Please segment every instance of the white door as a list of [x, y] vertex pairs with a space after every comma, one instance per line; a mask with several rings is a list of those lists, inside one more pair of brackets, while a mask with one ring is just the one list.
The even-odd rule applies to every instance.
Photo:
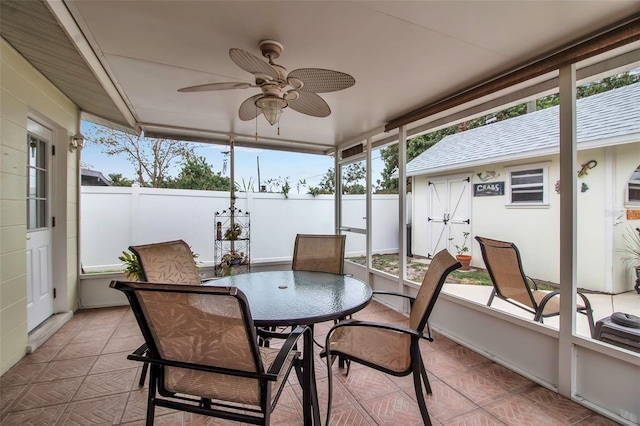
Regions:
[[52, 132], [35, 122], [29, 120], [27, 174], [27, 251], [26, 255], [27, 267], [27, 319], [29, 332], [53, 314], [53, 288], [51, 263], [52, 259], [51, 247], [52, 243], [50, 204], [50, 163]]
[[[429, 257], [443, 249], [447, 249], [455, 255], [455, 244], [460, 244], [463, 238], [462, 233], [470, 231], [470, 204], [471, 200], [470, 193], [471, 188], [470, 177], [453, 177], [433, 180], [429, 183], [428, 209], [429, 213], [428, 219], [428, 241], [430, 242]], [[471, 246], [468, 240], [467, 245]]]

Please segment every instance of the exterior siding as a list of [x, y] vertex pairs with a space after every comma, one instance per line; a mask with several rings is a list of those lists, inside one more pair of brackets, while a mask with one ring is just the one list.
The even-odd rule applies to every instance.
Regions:
[[[75, 185], [77, 157], [66, 149], [70, 136], [78, 131], [79, 111], [75, 105], [38, 72], [4, 41], [0, 39], [0, 127], [1, 131], [0, 150], [1, 157], [0, 170], [0, 296], [0, 374], [4, 373], [24, 356], [28, 338], [27, 327], [26, 290], [26, 205], [25, 201], [27, 150], [26, 145], [28, 117], [34, 117], [54, 129], [54, 144], [58, 147], [57, 151], [52, 199], [54, 215], [62, 212], [66, 242], [65, 246], [76, 246], [76, 215], [67, 217], [66, 211], [75, 209], [77, 199]], [[75, 310], [76, 306], [78, 281], [76, 267], [69, 269], [68, 264], [77, 264], [76, 251], [70, 251], [66, 247], [54, 256], [54, 286], [66, 295], [65, 300], [56, 299], [54, 306], [56, 311]], [[57, 275], [65, 275], [64, 282], [57, 281]], [[54, 235], [54, 250], [58, 249]]]
[[[633, 286], [631, 271], [622, 264], [621, 255], [616, 248], [622, 245], [622, 236], [627, 224], [623, 216], [622, 223], [613, 227], [613, 243], [607, 243], [607, 229], [612, 227], [614, 212], [607, 209], [605, 203], [609, 191], [613, 191], [615, 209], [622, 215], [627, 181], [640, 162], [640, 142], [597, 149], [580, 150], [577, 155], [578, 166], [594, 159], [599, 164], [578, 180], [579, 188], [584, 182], [588, 187], [588, 191], [577, 193], [578, 237], [578, 287], [599, 292], [618, 293], [631, 290]], [[481, 182], [476, 174], [494, 170], [500, 176], [488, 182], [505, 181], [508, 177], [507, 167], [545, 162], [549, 164], [547, 186], [548, 206], [514, 207], [506, 205], [507, 195], [499, 196], [473, 197], [471, 209], [471, 235], [515, 242], [521, 252], [524, 270], [530, 276], [537, 279], [559, 283], [559, 231], [560, 197], [555, 191], [555, 184], [559, 178], [559, 158], [557, 154], [529, 159], [484, 165], [469, 169], [457, 170], [450, 175], [466, 172], [473, 173], [471, 185]], [[428, 214], [427, 181], [442, 175], [417, 175], [414, 185], [415, 200], [413, 229], [414, 233], [414, 254], [426, 255], [428, 248], [420, 241], [427, 241], [427, 222], [426, 218]], [[484, 268], [479, 247], [475, 239], [470, 247], [473, 258], [472, 266]], [[607, 162], [611, 163], [615, 171], [611, 179], [607, 174]], [[607, 150], [611, 153], [608, 159]]]

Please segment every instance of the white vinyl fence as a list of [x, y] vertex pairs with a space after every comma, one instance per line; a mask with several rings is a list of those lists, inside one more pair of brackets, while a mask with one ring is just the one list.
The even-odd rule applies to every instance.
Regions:
[[[230, 207], [229, 192], [189, 190], [180, 190], [131, 187], [100, 187], [82, 186], [81, 191], [81, 262], [85, 272], [117, 271], [122, 269], [122, 264], [117, 258], [131, 245], [144, 244], [179, 239], [186, 241], [199, 256], [198, 261], [205, 266], [213, 266], [214, 214]], [[251, 227], [251, 264], [291, 261], [296, 233], [334, 233], [334, 197], [330, 195], [317, 196], [292, 194], [287, 198], [282, 194], [237, 192], [236, 207], [250, 213]], [[393, 253], [398, 251], [398, 227], [397, 223], [398, 195], [378, 195], [373, 198], [373, 253]], [[365, 223], [364, 215], [365, 195], [347, 196], [343, 199], [343, 223], [363, 228]], [[347, 233], [346, 256], [361, 255], [365, 253], [364, 238], [360, 235]]]

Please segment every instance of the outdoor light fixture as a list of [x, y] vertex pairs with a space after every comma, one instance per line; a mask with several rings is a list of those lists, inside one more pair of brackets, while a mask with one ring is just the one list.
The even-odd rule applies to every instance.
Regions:
[[71, 152], [72, 152], [78, 149], [83, 149], [85, 146], [86, 141], [85, 137], [81, 134], [76, 135], [71, 137], [70, 148], [69, 148]]
[[287, 100], [276, 96], [270, 95], [265, 95], [265, 96], [258, 98], [255, 102], [256, 105], [262, 112], [267, 121], [272, 125], [279, 121], [282, 113], [282, 110], [288, 106]]

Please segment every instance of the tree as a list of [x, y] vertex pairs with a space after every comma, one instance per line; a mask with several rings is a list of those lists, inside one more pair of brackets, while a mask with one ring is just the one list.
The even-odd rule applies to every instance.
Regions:
[[133, 181], [129, 179], [124, 177], [120, 174], [110, 173], [108, 176], [111, 182], [112, 182], [112, 186], [125, 187], [130, 187], [133, 183]]
[[164, 187], [178, 189], [192, 189], [201, 190], [230, 191], [230, 178], [221, 176], [221, 172], [215, 173], [211, 165], [209, 165], [204, 157], [189, 155], [176, 179], [167, 178]]
[[195, 155], [193, 146], [181, 141], [158, 139], [150, 139], [104, 127], [95, 126], [89, 132], [89, 140], [101, 146], [102, 152], [110, 156], [124, 156], [134, 167], [136, 171], [136, 180], [142, 187], [163, 187], [169, 170], [175, 163]]
[[[412, 160], [446, 136], [474, 128], [484, 126], [493, 122], [505, 120], [522, 115], [527, 113], [527, 104], [523, 103], [497, 112], [486, 115], [426, 134], [409, 139], [407, 143], [407, 162]], [[627, 73], [614, 75], [576, 87], [576, 97], [579, 99], [635, 83], [640, 82], [640, 75]], [[398, 146], [395, 144], [381, 149], [381, 157], [384, 162], [385, 166], [382, 172], [382, 179], [377, 181], [376, 193], [397, 193], [398, 189], [397, 178], [390, 177], [397, 171], [398, 163]], [[559, 94], [552, 94], [536, 100], [536, 111], [559, 105]]]
[[[342, 184], [343, 194], [363, 194], [367, 192], [363, 182], [366, 176], [366, 171], [364, 165], [361, 163], [353, 163], [348, 165], [343, 169]], [[335, 169], [332, 167], [325, 173], [318, 187], [310, 187], [308, 193], [315, 196], [322, 194], [335, 194]]]
[[[398, 193], [398, 178], [392, 178], [393, 173], [397, 173], [398, 165], [398, 145], [394, 144], [381, 149], [381, 157], [385, 165], [381, 174], [382, 180], [377, 180], [375, 193]], [[423, 152], [438, 142], [446, 136], [456, 133], [458, 126], [452, 126], [409, 139], [407, 145], [407, 162], [411, 161]]]

